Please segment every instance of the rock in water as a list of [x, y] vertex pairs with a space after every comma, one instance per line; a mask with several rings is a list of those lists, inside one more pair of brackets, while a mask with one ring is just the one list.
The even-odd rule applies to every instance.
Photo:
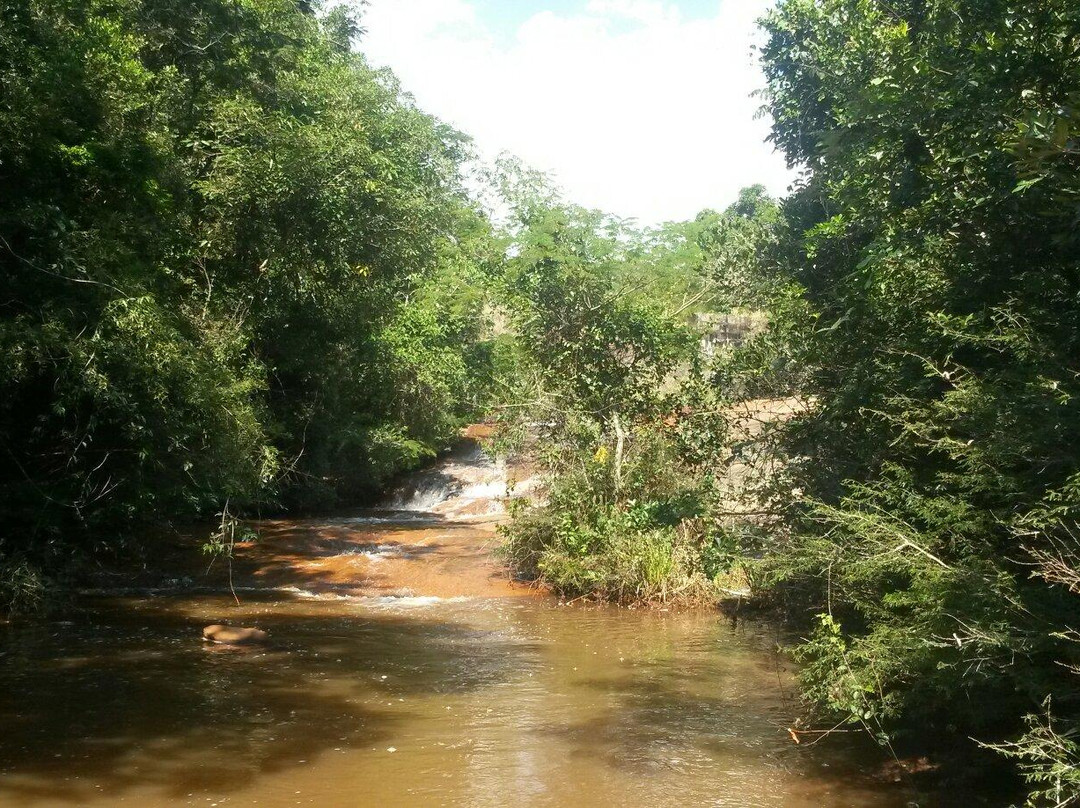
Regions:
[[269, 637], [266, 632], [257, 628], [245, 627], [233, 627], [217, 624], [203, 628], [203, 640], [221, 644], [242, 645], [264, 644]]

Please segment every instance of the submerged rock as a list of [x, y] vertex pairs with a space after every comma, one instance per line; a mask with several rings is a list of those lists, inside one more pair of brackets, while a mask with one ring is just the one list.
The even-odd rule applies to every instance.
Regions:
[[203, 628], [203, 639], [210, 642], [233, 645], [245, 645], [264, 644], [268, 638], [267, 633], [261, 629], [249, 627], [233, 627], [217, 624]]

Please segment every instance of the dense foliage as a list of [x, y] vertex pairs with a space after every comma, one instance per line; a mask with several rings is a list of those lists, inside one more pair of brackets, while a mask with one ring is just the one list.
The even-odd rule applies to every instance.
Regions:
[[810, 695], [831, 710], [881, 732], [911, 731], [1007, 742], [1038, 789], [1032, 801], [1061, 805], [1080, 801], [1074, 741], [1080, 696], [1076, 626], [1080, 623], [1080, 170], [1080, 8], [1074, 2], [786, 0], [767, 18], [764, 57], [774, 141], [806, 173], [763, 253], [764, 278], [774, 293], [776, 330], [786, 340], [759, 355], [793, 362], [802, 372], [777, 377], [774, 394], [800, 393], [815, 404], [783, 429], [784, 486], [799, 495], [789, 506], [786, 538], [771, 547], [764, 563], [775, 585], [822, 615], [818, 631], [802, 649]]
[[[612, 255], [634, 238], [577, 251], [569, 264], [600, 278], [660, 277], [675, 264], [689, 265], [701, 295], [696, 311], [767, 308], [768, 328], [703, 371], [714, 387], [703, 396], [699, 360], [657, 366], [647, 375], [595, 363], [633, 355], [627, 337], [648, 356], [650, 332], [607, 333], [621, 317], [609, 311], [594, 330], [595, 301], [633, 301], [633, 294], [562, 300], [560, 309], [529, 308], [539, 324], [571, 324], [572, 340], [556, 328], [537, 332], [548, 389], [565, 391], [564, 401], [585, 402], [548, 434], [549, 501], [544, 508], [519, 515], [510, 533], [513, 559], [566, 591], [649, 599], [676, 560], [692, 556], [691, 570], [735, 572], [800, 615], [817, 614], [817, 628], [799, 650], [810, 701], [887, 739], [960, 742], [973, 737], [1015, 760], [1032, 785], [1032, 804], [1066, 805], [1080, 800], [1078, 769], [1080, 574], [1080, 72], [1080, 11], [1073, 3], [878, 2], [874, 0], [784, 0], [764, 23], [769, 38], [763, 51], [774, 140], [804, 177], [779, 210], [753, 188], [724, 214], [704, 213], [688, 230], [669, 229], [643, 252]], [[562, 226], [534, 229], [537, 250], [523, 247], [518, 263], [557, 275], [566, 264]], [[640, 475], [629, 484], [611, 464], [632, 446], [626, 461]]]
[[[714, 392], [705, 382], [695, 322], [721, 294], [706, 265], [716, 242], [731, 243], [724, 233], [750, 220], [738, 212], [704, 213], [695, 221], [643, 231], [595, 212], [570, 206], [535, 180], [522, 192], [508, 194], [518, 200], [505, 294], [521, 353], [517, 391], [504, 408], [504, 432], [517, 433], [547, 481], [542, 503], [520, 506], [506, 532], [506, 554], [518, 573], [550, 585], [561, 594], [627, 601], [703, 600], [716, 596], [716, 541], [705, 517], [717, 503], [711, 463], [723, 446], [722, 421], [697, 411], [710, 409]], [[744, 199], [762, 201], [760, 191], [750, 191]]]
[[390, 74], [373, 71], [351, 47], [360, 29], [344, 7], [317, 17], [308, 4], [287, 0], [70, 0], [11, 0], [0, 5], [0, 189], [0, 564], [10, 572], [8, 598], [27, 592], [35, 569], [52, 569], [80, 549], [114, 548], [137, 521], [211, 513], [225, 505], [321, 504], [375, 490], [394, 472], [432, 454], [482, 396], [489, 363], [483, 343], [484, 301], [475, 287], [498, 259], [488, 224], [462, 192], [459, 168], [468, 147], [463, 137], [414, 108]]

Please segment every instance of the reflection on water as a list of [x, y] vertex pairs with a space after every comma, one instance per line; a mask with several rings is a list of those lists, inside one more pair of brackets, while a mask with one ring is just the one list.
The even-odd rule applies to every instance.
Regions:
[[[493, 486], [507, 471], [465, 451], [425, 475], [398, 505], [432, 509], [402, 515], [383, 511], [320, 521], [262, 523], [259, 543], [242, 546], [233, 570], [243, 606], [235, 607], [219, 566], [208, 575], [196, 569], [181, 546], [157, 559], [176, 579], [122, 578], [128, 585], [148, 584], [138, 594], [113, 587], [86, 600], [70, 620], [0, 627], [0, 806], [27, 806], [390, 806], [713, 806], [809, 808], [954, 805], [868, 776], [882, 763], [882, 752], [865, 744], [795, 746], [785, 730], [797, 708], [791, 701], [791, 677], [767, 628], [730, 624], [714, 612], [658, 612], [596, 607], [564, 607], [508, 580], [488, 552], [495, 540]], [[221, 621], [267, 629], [272, 645], [255, 650], [202, 644], [201, 627]]]
[[653, 613], [606, 608], [564, 608], [544, 599], [467, 599], [398, 609], [350, 602], [246, 601], [238, 616], [269, 630], [274, 645], [258, 651], [207, 647], [198, 642], [199, 628], [229, 610], [227, 601], [218, 597], [96, 601], [74, 622], [8, 629], [0, 662], [0, 798], [4, 805], [298, 805], [541, 805], [904, 806], [911, 794], [856, 777], [853, 760], [792, 745], [783, 731], [792, 709], [785, 699], [788, 675], [772, 651], [773, 638], [753, 628], [735, 628], [710, 613]]

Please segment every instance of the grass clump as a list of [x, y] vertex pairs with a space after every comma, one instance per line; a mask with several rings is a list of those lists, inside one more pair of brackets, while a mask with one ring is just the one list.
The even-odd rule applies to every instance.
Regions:
[[538, 451], [544, 459], [545, 501], [517, 505], [510, 523], [503, 528], [505, 556], [519, 576], [545, 584], [564, 597], [590, 596], [623, 603], [708, 602], [721, 592], [707, 570], [712, 542], [704, 517], [710, 508], [712, 488], [709, 477], [680, 458], [671, 436], [651, 422], [630, 429], [583, 423], [565, 426], [559, 435], [547, 435]]
[[51, 588], [48, 580], [37, 567], [19, 557], [5, 561], [0, 560], [0, 618], [38, 612], [44, 608], [50, 598]]

